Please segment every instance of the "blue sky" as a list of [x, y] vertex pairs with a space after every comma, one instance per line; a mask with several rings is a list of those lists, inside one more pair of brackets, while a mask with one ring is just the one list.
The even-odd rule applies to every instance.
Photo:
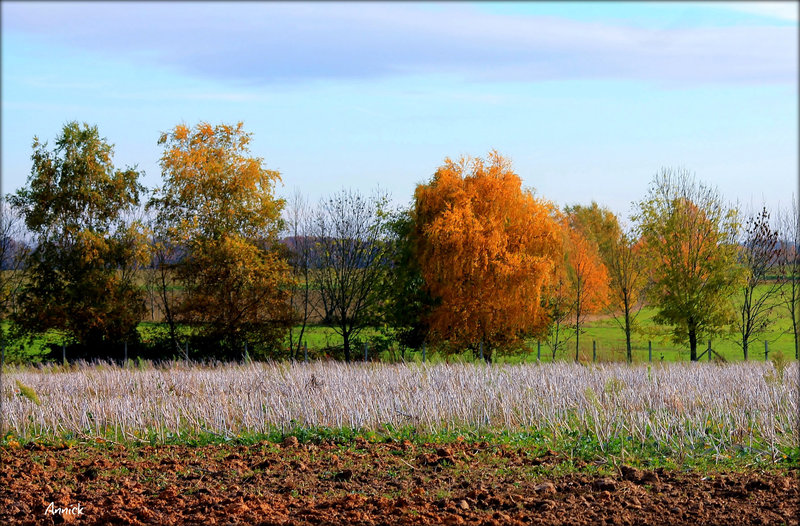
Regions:
[[483, 156], [492, 148], [511, 158], [525, 184], [560, 205], [597, 201], [626, 217], [632, 202], [642, 198], [653, 175], [664, 166], [684, 167], [718, 188], [727, 199], [755, 207], [764, 201], [772, 208], [787, 205], [798, 186], [798, 2], [650, 2], [368, 3], [6, 2], [2, 2], [2, 192], [12, 192], [26, 183], [33, 135], [52, 142], [65, 122], [76, 120], [95, 124], [115, 147], [118, 166], [138, 164], [148, 188], [160, 184], [158, 136], [180, 123], [243, 121], [253, 136], [252, 153], [283, 174], [282, 196], [298, 189], [313, 201], [344, 186], [369, 190], [379, 184], [399, 204], [410, 203], [415, 185], [428, 179], [446, 157]]

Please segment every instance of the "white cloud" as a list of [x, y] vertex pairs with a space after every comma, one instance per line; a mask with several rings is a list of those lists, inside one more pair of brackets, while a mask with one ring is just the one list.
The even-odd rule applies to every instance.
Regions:
[[[455, 75], [465, 80], [524, 81], [583, 78], [630, 79], [670, 83], [721, 82], [797, 82], [797, 26], [747, 26], [678, 28], [655, 30], [610, 23], [582, 22], [556, 17], [487, 14], [468, 4], [456, 4], [434, 11], [407, 4], [288, 4], [267, 2], [226, 4], [210, 3], [3, 3], [3, 31], [25, 32], [59, 45], [98, 51], [109, 57], [156, 64], [197, 76], [256, 85], [335, 78], [357, 79], [397, 75], [436, 74]], [[740, 4], [744, 7], [760, 8], [761, 4]], [[782, 6], [764, 6], [783, 12]]]

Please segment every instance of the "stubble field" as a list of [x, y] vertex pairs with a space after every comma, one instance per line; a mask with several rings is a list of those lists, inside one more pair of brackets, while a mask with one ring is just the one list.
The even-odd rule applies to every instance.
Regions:
[[[2, 392], [5, 433], [0, 448], [0, 523], [40, 524], [65, 519], [87, 524], [228, 524], [473, 524], [617, 524], [736, 523], [797, 524], [800, 496], [798, 473], [798, 363], [779, 368], [770, 363], [641, 365], [601, 364], [484, 365], [464, 364], [417, 365], [256, 364], [122, 368], [109, 365], [10, 370], [4, 375]], [[82, 506], [81, 515], [47, 514], [49, 506]]]

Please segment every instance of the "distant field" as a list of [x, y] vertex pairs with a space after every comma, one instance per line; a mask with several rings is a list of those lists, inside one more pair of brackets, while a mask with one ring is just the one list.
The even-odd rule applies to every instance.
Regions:
[[[652, 343], [652, 361], [657, 362], [689, 361], [688, 345], [674, 345], [669, 336], [669, 328], [658, 326], [652, 321], [657, 309], [648, 307], [643, 309], [637, 319], [638, 327], [632, 338], [634, 362], [646, 362], [648, 358], [648, 342]], [[624, 332], [613, 318], [605, 316], [595, 316], [595, 320], [587, 323], [581, 337], [580, 361], [588, 362], [593, 360], [592, 346], [594, 341], [597, 349], [596, 356], [597, 361], [624, 361], [626, 356]], [[765, 339], [768, 343], [771, 358], [795, 360], [794, 341], [791, 332], [791, 322], [783, 307], [774, 310], [775, 322], [766, 333], [757, 335], [750, 343], [749, 360], [764, 361]], [[342, 345], [342, 339], [332, 328], [313, 324], [306, 328], [303, 339], [308, 345], [310, 359], [325, 358]], [[8, 361], [40, 361], [46, 352], [45, 346], [49, 343], [61, 344], [62, 339], [56, 332], [50, 332], [30, 342], [15, 342], [7, 352]], [[744, 358], [736, 332], [727, 332], [712, 339], [712, 350], [728, 361], [739, 361]], [[537, 360], [537, 341], [533, 338], [527, 342], [528, 353], [495, 356], [496, 360], [501, 363], [533, 362]], [[441, 356], [432, 348], [428, 348], [425, 361], [437, 362], [446, 361], [472, 361], [476, 358], [468, 351], [459, 355]], [[367, 328], [361, 332], [352, 352], [356, 359], [363, 359], [363, 341], [371, 339], [378, 334], [377, 328]], [[151, 302], [148, 296], [148, 315], [140, 326], [140, 333], [161, 320], [156, 302]], [[574, 361], [575, 345], [573, 337], [556, 356], [556, 361]], [[377, 356], [371, 348], [368, 355], [371, 360], [396, 361], [403, 359], [397, 348], [392, 352], [384, 352]], [[546, 362], [554, 361], [546, 343], [541, 341], [541, 361]], [[409, 350], [405, 354], [405, 361], [422, 361], [422, 352]], [[698, 355], [706, 350], [709, 341], [698, 342]], [[119, 348], [116, 352], [121, 360], [123, 351]], [[7, 329], [8, 322], [0, 322], [0, 326]], [[297, 338], [299, 328], [295, 328], [294, 338]], [[144, 279], [143, 273], [140, 277], [143, 285]], [[701, 360], [709, 359], [706, 354]], [[287, 337], [285, 347], [289, 345]]]

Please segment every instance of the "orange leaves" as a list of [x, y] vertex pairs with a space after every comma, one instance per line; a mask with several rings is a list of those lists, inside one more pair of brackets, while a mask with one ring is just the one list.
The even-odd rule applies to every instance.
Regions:
[[545, 320], [539, 301], [542, 288], [548, 278], [559, 247], [557, 226], [549, 214], [550, 204], [534, 198], [530, 192], [522, 189], [520, 179], [512, 170], [509, 162], [496, 152], [491, 152], [486, 160], [463, 158], [457, 162], [447, 159], [428, 184], [418, 186], [415, 193], [416, 203], [417, 252], [423, 276], [431, 294], [440, 300], [431, 317], [431, 330], [442, 339], [468, 344], [482, 340], [491, 346], [514, 340], [522, 334], [539, 330]]
[[568, 273], [575, 297], [580, 309], [584, 313], [595, 312], [606, 305], [609, 293], [609, 278], [607, 270], [600, 257], [597, 245], [590, 241], [582, 230], [565, 226], [567, 233], [568, 242], [567, 249]]

